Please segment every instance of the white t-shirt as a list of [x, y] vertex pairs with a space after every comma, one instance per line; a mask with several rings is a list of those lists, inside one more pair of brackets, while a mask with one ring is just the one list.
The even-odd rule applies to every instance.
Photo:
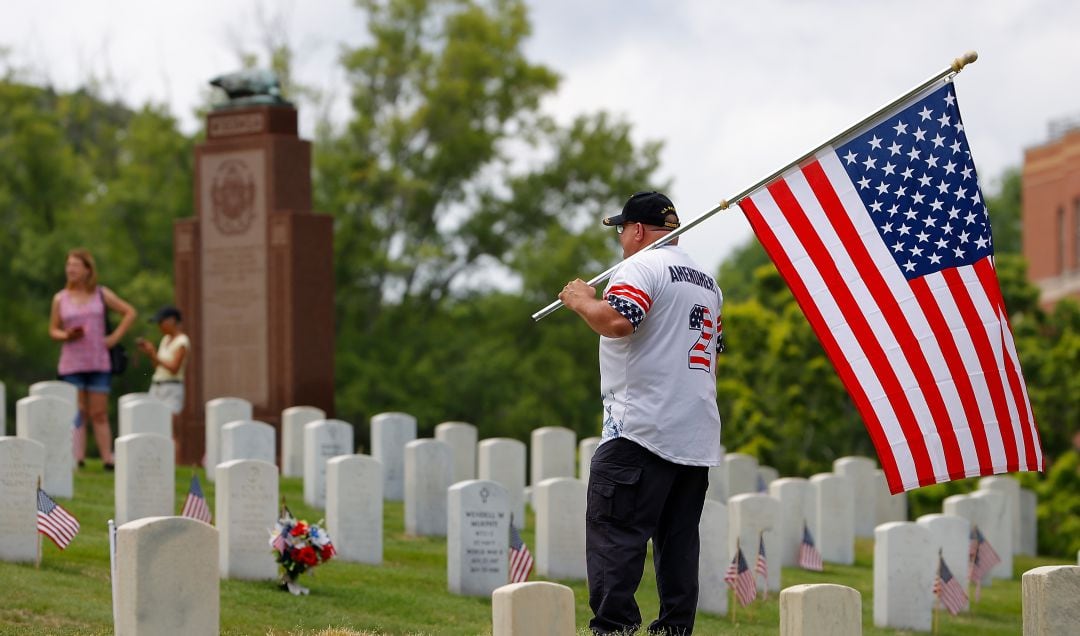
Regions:
[[[190, 343], [186, 334], [181, 334], [174, 338], [167, 335], [162, 338], [157, 351], [158, 361], [172, 363], [181, 348], [190, 349]], [[161, 364], [157, 365], [151, 381], [166, 381], [183, 380], [186, 366], [190, 356], [186, 356], [176, 374], [172, 373]]]
[[722, 332], [720, 313], [723, 296], [712, 277], [700, 271], [683, 249], [670, 245], [637, 254], [613, 271], [603, 297], [635, 326], [634, 334], [621, 338], [600, 337], [600, 365], [604, 410], [604, 421], [601, 443], [619, 437], [628, 438], [671, 462], [687, 465], [719, 466], [721, 425], [716, 400], [716, 348]]

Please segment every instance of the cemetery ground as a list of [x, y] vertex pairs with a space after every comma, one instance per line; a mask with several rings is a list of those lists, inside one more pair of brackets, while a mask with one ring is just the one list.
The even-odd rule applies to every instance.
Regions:
[[[445, 539], [439, 538], [413, 538], [405, 536], [402, 503], [386, 501], [384, 513], [384, 562], [380, 567], [333, 560], [300, 578], [311, 590], [310, 596], [294, 597], [277, 589], [273, 582], [221, 581], [221, 628], [223, 634], [449, 634], [474, 635], [491, 633], [491, 599], [451, 595], [447, 590]], [[0, 607], [0, 634], [112, 634], [107, 523], [113, 512], [113, 473], [104, 473], [100, 461], [92, 461], [75, 475], [75, 499], [60, 502], [80, 520], [81, 532], [63, 553], [44, 537], [42, 565], [0, 563], [0, 580], [4, 580], [5, 598]], [[953, 617], [939, 610], [938, 634], [1009, 635], [1021, 632], [1021, 573], [1036, 566], [1059, 563], [1051, 558], [1015, 557], [1015, 580], [995, 582], [984, 591], [972, 614]], [[908, 632], [872, 627], [872, 539], [859, 539], [856, 548], [856, 562], [852, 567], [827, 564], [825, 573], [783, 568], [783, 586], [805, 583], [838, 583], [861, 591], [864, 634], [904, 634]], [[768, 600], [737, 609], [736, 620], [699, 613], [696, 634], [776, 634], [779, 626], [778, 594], [773, 593]], [[322, 512], [304, 505], [300, 478], [281, 478], [281, 491], [295, 516], [314, 522], [322, 518]], [[656, 615], [657, 603], [652, 568], [649, 561], [638, 597], [646, 624]], [[584, 635], [590, 614], [585, 583], [560, 581], [574, 589], [578, 630]], [[176, 506], [182, 505], [191, 476], [190, 466], [177, 469]], [[198, 471], [212, 511], [215, 487]], [[531, 513], [522, 537], [535, 552]], [[728, 563], [716, 563], [717, 568], [726, 569]], [[266, 559], [273, 559], [268, 546]]]

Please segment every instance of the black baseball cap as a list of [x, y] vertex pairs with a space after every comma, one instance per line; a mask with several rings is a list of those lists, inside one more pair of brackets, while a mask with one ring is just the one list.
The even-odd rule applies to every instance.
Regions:
[[168, 318], [175, 318], [178, 322], [181, 321], [181, 312], [175, 307], [171, 305], [165, 305], [158, 310], [149, 320], [149, 322], [157, 324]]
[[[637, 222], [669, 229], [675, 229], [680, 225], [674, 205], [668, 197], [661, 193], [654, 191], [642, 191], [634, 194], [628, 199], [619, 215], [605, 218], [602, 223], [607, 226], [616, 226], [631, 222]], [[668, 215], [675, 215], [675, 220], [668, 220]]]

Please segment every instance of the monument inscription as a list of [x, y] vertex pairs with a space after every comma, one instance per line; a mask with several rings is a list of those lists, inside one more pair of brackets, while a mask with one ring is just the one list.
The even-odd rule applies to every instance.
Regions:
[[262, 150], [253, 150], [201, 155], [201, 174], [210, 176], [202, 183], [201, 202], [211, 222], [201, 224], [202, 264], [203, 324], [218, 326], [201, 334], [203, 344], [202, 369], [207, 399], [225, 396], [242, 396], [261, 408], [269, 402], [267, 331], [268, 327], [266, 211], [265, 190], [265, 156]]

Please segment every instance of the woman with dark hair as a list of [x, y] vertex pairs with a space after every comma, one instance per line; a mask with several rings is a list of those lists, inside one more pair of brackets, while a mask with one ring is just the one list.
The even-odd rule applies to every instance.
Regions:
[[[58, 366], [59, 379], [77, 386], [79, 417], [74, 434], [73, 451], [80, 467], [85, 463], [86, 423], [93, 424], [96, 442], [106, 470], [113, 469], [112, 439], [107, 402], [111, 381], [109, 349], [118, 343], [136, 318], [135, 309], [109, 289], [99, 284], [94, 259], [88, 250], [79, 248], [69, 251], [65, 266], [66, 286], [53, 297], [49, 326], [50, 337], [63, 343]], [[110, 309], [123, 315], [120, 322], [111, 333], [106, 333], [106, 312]]]

